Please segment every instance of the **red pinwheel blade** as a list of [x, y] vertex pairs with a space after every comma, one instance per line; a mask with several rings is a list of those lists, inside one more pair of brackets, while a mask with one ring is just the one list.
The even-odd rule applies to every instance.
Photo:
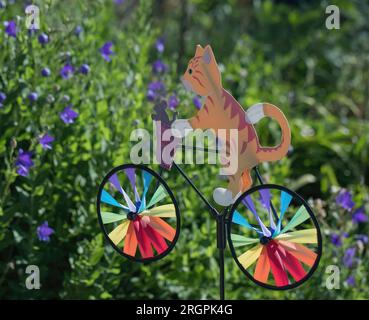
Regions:
[[160, 217], [150, 217], [150, 220], [149, 225], [154, 228], [155, 232], [156, 231], [163, 237], [172, 242], [175, 236], [176, 230], [172, 227]]
[[285, 271], [283, 266], [281, 257], [280, 257], [275, 244], [272, 240], [267, 246], [267, 252], [270, 263], [271, 269], [275, 282], [277, 286], [285, 286], [289, 284], [288, 276], [287, 275]]
[[138, 244], [139, 249], [141, 254], [143, 258], [149, 258], [153, 257], [153, 251], [152, 249], [150, 240], [146, 233], [144, 229], [141, 220], [143, 220], [139, 218], [133, 222], [136, 233]]
[[163, 237], [157, 232], [149, 225], [145, 225], [147, 226], [144, 229], [144, 233], [145, 231], [147, 235], [150, 240], [156, 251], [160, 254], [165, 251], [168, 247]]
[[276, 249], [281, 257], [284, 265], [287, 270], [292, 276], [296, 281], [299, 281], [306, 276], [306, 272], [299, 261], [287, 251], [277, 243], [276, 244]]
[[300, 244], [295, 243], [281, 240], [274, 240], [281, 246], [296, 258], [300, 261], [312, 268], [316, 260], [317, 256], [317, 254], [305, 246]]

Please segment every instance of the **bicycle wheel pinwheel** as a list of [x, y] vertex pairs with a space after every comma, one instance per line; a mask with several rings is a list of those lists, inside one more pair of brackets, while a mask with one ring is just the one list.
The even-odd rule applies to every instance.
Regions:
[[233, 257], [240, 268], [248, 277], [256, 283], [266, 288], [282, 290], [296, 287], [304, 282], [313, 274], [320, 260], [322, 245], [320, 230], [317, 222], [308, 204], [296, 193], [283, 187], [275, 185], [260, 185], [249, 190], [242, 195], [231, 208], [228, 227], [228, 240]]
[[180, 216], [177, 203], [171, 191], [163, 179], [157, 174], [145, 166], [129, 164], [116, 167], [107, 174], [100, 186], [97, 198], [97, 209], [99, 222], [104, 234], [109, 242], [118, 253], [132, 260], [146, 262], [160, 259], [170, 252], [176, 243], [179, 233]]

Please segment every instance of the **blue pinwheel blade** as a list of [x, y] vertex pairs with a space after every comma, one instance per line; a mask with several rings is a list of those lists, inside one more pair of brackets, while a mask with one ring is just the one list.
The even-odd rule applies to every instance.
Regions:
[[281, 231], [282, 220], [284, 216], [284, 215], [288, 208], [292, 199], [292, 196], [284, 191], [281, 191], [280, 202], [280, 216], [278, 220], [277, 227], [273, 234], [273, 237], [277, 236]]
[[232, 222], [238, 224], [247, 228], [255, 231], [258, 233], [262, 234], [262, 232], [256, 228], [251, 225], [245, 217], [241, 215], [241, 213], [236, 210], [235, 210], [232, 218]]
[[119, 203], [110, 193], [105, 190], [102, 190], [102, 193], [100, 198], [101, 202], [103, 202], [110, 205], [127, 210], [128, 208]]
[[146, 196], [153, 177], [149, 172], [145, 171], [143, 171], [142, 175], [144, 188], [143, 193], [141, 199], [141, 204], [139, 210], [139, 212], [142, 212], [146, 207]]

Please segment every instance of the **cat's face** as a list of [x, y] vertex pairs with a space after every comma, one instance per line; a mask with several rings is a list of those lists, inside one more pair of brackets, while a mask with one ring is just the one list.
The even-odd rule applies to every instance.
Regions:
[[213, 92], [218, 89], [221, 85], [221, 79], [220, 72], [217, 65], [213, 52], [210, 46], [208, 45], [204, 48], [197, 44], [195, 56], [190, 60], [187, 68], [182, 78], [182, 81], [186, 89], [190, 90], [199, 95], [204, 96], [209, 96]]

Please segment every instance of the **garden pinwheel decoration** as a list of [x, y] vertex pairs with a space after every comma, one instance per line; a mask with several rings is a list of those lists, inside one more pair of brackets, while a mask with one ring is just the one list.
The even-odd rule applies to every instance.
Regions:
[[251, 192], [240, 199], [235, 205], [230, 218], [231, 222], [229, 230], [230, 239], [229, 243], [233, 255], [240, 268], [256, 283], [265, 287], [276, 289], [286, 289], [294, 287], [307, 279], [315, 270], [321, 250], [320, 244], [321, 240], [317, 223], [307, 203], [296, 194], [280, 186], [262, 185], [257, 187]]
[[[163, 257], [175, 246], [179, 233], [180, 218], [177, 202], [162, 176], [163, 169], [169, 170], [176, 169], [193, 189], [206, 206], [217, 224], [217, 246], [219, 250], [219, 277], [220, 298], [224, 299], [224, 252], [227, 240], [233, 257], [242, 272], [255, 283], [269, 289], [283, 290], [297, 287], [307, 280], [317, 268], [322, 252], [322, 239], [318, 223], [308, 203], [295, 192], [283, 186], [264, 183], [257, 166], [262, 162], [280, 160], [287, 154], [291, 139], [291, 133], [287, 119], [280, 109], [269, 103], [257, 103], [245, 111], [232, 95], [222, 87], [220, 70], [217, 65], [213, 51], [209, 45], [204, 48], [198, 45], [194, 56], [190, 61], [182, 79], [186, 87], [205, 98], [204, 106], [191, 119], [177, 119], [177, 112], [171, 120], [166, 112], [166, 102], [157, 100], [152, 118], [156, 126], [157, 158], [160, 164], [159, 175], [144, 165], [126, 164], [115, 168], [107, 174], [100, 187], [97, 199], [97, 208], [100, 224], [107, 239], [117, 252], [135, 261], [152, 261]], [[237, 171], [228, 176], [228, 189], [216, 188], [213, 193], [215, 202], [225, 208], [220, 213], [205, 197], [190, 178], [174, 160], [176, 150], [183, 147], [198, 151], [231, 154], [237, 161]], [[182, 145], [182, 139], [190, 129], [210, 129], [214, 132], [224, 128], [234, 130], [238, 133], [237, 139], [216, 136], [224, 147], [224, 151], [206, 149]], [[260, 145], [254, 125], [265, 117], [274, 118], [282, 129], [281, 143], [273, 147], [265, 147]], [[260, 184], [252, 187], [252, 171]], [[169, 132], [170, 140], [163, 138]]]
[[177, 238], [179, 226], [178, 211], [178, 207], [172, 194], [164, 182], [155, 173], [148, 169], [131, 167], [129, 165], [120, 167], [108, 175], [101, 186], [98, 209], [100, 223], [109, 241], [119, 253], [135, 261], [143, 260], [148, 261], [157, 259], [162, 257], [171, 250]]

